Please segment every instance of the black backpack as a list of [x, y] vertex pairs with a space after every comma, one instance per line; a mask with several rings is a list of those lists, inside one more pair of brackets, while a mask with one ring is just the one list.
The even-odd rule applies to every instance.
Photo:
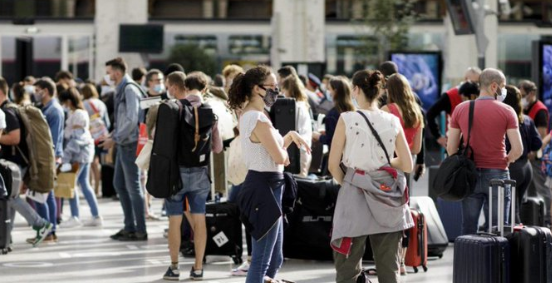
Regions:
[[180, 142], [178, 157], [179, 165], [186, 168], [206, 166], [210, 163], [210, 158], [212, 139], [212, 127], [217, 120], [217, 116], [213, 112], [212, 108], [207, 104], [201, 104], [201, 106], [197, 107], [192, 106], [190, 102], [184, 99], [185, 100], [181, 100], [182, 106], [182, 112], [180, 126]]
[[438, 196], [445, 200], [454, 201], [460, 201], [472, 194], [475, 189], [477, 175], [475, 164], [473, 160], [473, 150], [470, 146], [470, 137], [473, 120], [475, 101], [471, 101], [470, 104], [467, 142], [466, 147], [460, 150], [455, 154], [448, 157], [443, 161], [434, 180], [433, 187]]
[[148, 172], [148, 180], [146, 186], [147, 191], [153, 196], [157, 198], [167, 198], [179, 192], [182, 187], [177, 154], [179, 146], [179, 136], [180, 118], [182, 111], [182, 106], [179, 100], [168, 100], [162, 102], [159, 106], [157, 117], [154, 140], [150, 162], [150, 168]]

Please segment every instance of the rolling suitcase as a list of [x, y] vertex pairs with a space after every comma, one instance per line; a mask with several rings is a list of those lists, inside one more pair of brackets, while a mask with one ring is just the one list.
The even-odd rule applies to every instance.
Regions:
[[224, 202], [222, 203], [213, 203], [207, 204], [206, 209], [207, 245], [206, 245], [205, 256], [215, 255], [230, 256], [236, 264], [242, 263], [243, 240], [242, 239], [242, 224], [240, 220], [240, 214], [237, 204]]
[[9, 214], [10, 209], [8, 204], [8, 200], [2, 197], [0, 200], [0, 254], [7, 254], [9, 250], [9, 247], [11, 239], [10, 234], [11, 236], [10, 226], [11, 222], [10, 217], [10, 212]]
[[[458, 237], [455, 242], [454, 249], [453, 274], [453, 283], [508, 283], [512, 282], [510, 279], [510, 245], [508, 239], [504, 237], [504, 199], [505, 181], [494, 179], [490, 181], [489, 195], [489, 199], [493, 200], [492, 193], [494, 187], [498, 187], [498, 235], [492, 233], [492, 217], [489, 217], [489, 233], [484, 233], [473, 235], [466, 235]], [[492, 200], [489, 204], [489, 215], [492, 215], [493, 207]], [[515, 185], [511, 194], [515, 197]], [[509, 183], [515, 184], [515, 181], [508, 180]], [[514, 215], [512, 215], [512, 223], [514, 219]]]
[[545, 207], [544, 200], [539, 197], [527, 197], [521, 205], [520, 210], [520, 215], [521, 221], [524, 225], [537, 226], [545, 226]]
[[415, 225], [408, 232], [410, 233], [409, 238], [408, 247], [405, 260], [405, 265], [413, 267], [416, 274], [418, 271], [418, 267], [422, 266], [425, 272], [427, 272], [427, 258], [428, 254], [427, 237], [427, 226], [424, 214], [420, 211], [412, 208], [411, 212], [413, 220]]
[[436, 256], [440, 258], [442, 257], [444, 252], [448, 246], [449, 241], [444, 227], [434, 202], [430, 197], [410, 197], [410, 207], [416, 209], [423, 213], [427, 227], [427, 236], [428, 256]]
[[289, 222], [287, 227], [284, 231], [283, 253], [286, 258], [321, 260], [333, 260], [333, 252], [330, 245], [330, 236], [335, 206], [339, 189], [339, 185], [332, 179], [324, 179], [314, 180], [297, 177], [297, 199], [295, 207], [292, 213], [287, 216]]
[[[274, 104], [271, 108], [270, 115], [271, 120], [275, 129], [277, 129], [282, 136], [284, 136], [290, 131], [295, 131], [297, 118], [296, 103], [295, 99], [278, 97]], [[293, 143], [287, 148], [288, 152], [290, 163], [285, 169], [285, 171], [294, 174], [299, 174], [301, 169], [300, 158], [300, 149]]]
[[[525, 226], [522, 224], [511, 228], [506, 237], [509, 241], [511, 257], [511, 270], [510, 274], [512, 282], [521, 283], [531, 283], [535, 282], [548, 283], [552, 283], [552, 232], [547, 228], [535, 226]], [[538, 211], [543, 199], [535, 198], [529, 198], [528, 202], [536, 212], [538, 217]], [[512, 201], [512, 209], [511, 213], [515, 214], [515, 198]], [[505, 181], [505, 183], [515, 186], [515, 182]], [[538, 223], [539, 218], [535, 219]], [[515, 192], [511, 195], [515, 196]]]
[[457, 237], [461, 235], [462, 225], [462, 202], [458, 202], [448, 201], [438, 198], [437, 204], [438, 208], [439, 215], [442, 221], [443, 226], [446, 232], [447, 236], [449, 242], [454, 242]]

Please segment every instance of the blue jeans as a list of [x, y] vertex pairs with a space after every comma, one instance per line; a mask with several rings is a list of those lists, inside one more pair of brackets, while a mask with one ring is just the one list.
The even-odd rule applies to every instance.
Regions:
[[[477, 178], [476, 187], [473, 194], [466, 198], [462, 202], [463, 215], [462, 228], [462, 235], [477, 233], [478, 226], [478, 222], [482, 208], [484, 208], [484, 213], [487, 220], [489, 207], [488, 198], [490, 182], [491, 179], [500, 179], [504, 180], [509, 178], [509, 170], [491, 169], [477, 169]], [[504, 206], [505, 224], [509, 222], [511, 194], [510, 188], [506, 188], [504, 196]], [[492, 220], [493, 226], [498, 225], [497, 218], [498, 192], [498, 188], [493, 188], [493, 203]]]
[[[89, 182], [90, 163], [81, 163], [79, 166], [79, 171], [77, 175], [77, 181], [84, 194], [86, 200], [90, 208], [92, 216], [95, 218], [99, 216], [98, 210], [98, 206], [95, 194], [94, 193]], [[80, 217], [79, 208], [79, 198], [78, 189], [76, 189], [75, 193], [73, 198], [69, 200], [71, 211], [72, 216], [78, 218]]]
[[206, 210], [206, 203], [208, 195], [210, 191], [210, 183], [208, 175], [208, 168], [206, 167], [194, 167], [190, 168], [180, 167], [180, 173], [182, 181], [182, 189], [177, 194], [165, 199], [165, 207], [168, 216], [181, 216], [184, 212], [185, 201], [187, 200], [190, 208], [189, 210], [191, 214], [205, 214]]
[[[264, 282], [264, 275], [274, 279], [283, 262], [283, 253], [282, 249], [283, 245], [283, 218], [281, 218], [274, 227], [271, 228], [265, 236], [258, 241], [252, 238], [252, 250], [250, 267], [247, 273], [246, 283], [255, 283]], [[279, 205], [281, 206], [281, 202], [283, 190], [283, 185], [281, 185], [273, 191], [275, 196], [278, 200]]]
[[43, 218], [47, 220], [53, 224], [53, 226], [52, 233], [56, 231], [57, 223], [57, 204], [55, 198], [54, 192], [52, 189], [48, 195], [48, 196], [45, 203], [44, 204], [37, 202], [35, 202], [36, 208], [37, 213]]
[[146, 233], [145, 212], [145, 204], [143, 190], [141, 189], [139, 168], [135, 165], [137, 144], [134, 143], [129, 145], [117, 145], [117, 150], [113, 183], [120, 200], [124, 216], [124, 230], [128, 232], [133, 232]]

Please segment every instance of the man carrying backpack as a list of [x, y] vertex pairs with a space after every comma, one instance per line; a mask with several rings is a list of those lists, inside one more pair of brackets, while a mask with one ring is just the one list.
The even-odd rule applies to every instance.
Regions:
[[[469, 143], [473, 153], [476, 170], [476, 186], [472, 194], [462, 200], [462, 234], [477, 234], [477, 226], [482, 207], [488, 212], [489, 202], [493, 200], [493, 206], [497, 204], [498, 197], [497, 188], [494, 188], [492, 200], [489, 199], [489, 182], [493, 179], [509, 179], [508, 165], [516, 161], [521, 155], [523, 151], [523, 147], [518, 127], [518, 120], [513, 109], [502, 102], [506, 96], [506, 80], [504, 74], [499, 70], [488, 68], [481, 73], [480, 79], [481, 89], [479, 97], [474, 103], [473, 122], [470, 128], [469, 121], [471, 102], [464, 102], [457, 106], [452, 116], [447, 144], [447, 153], [452, 155], [458, 152], [461, 134], [469, 137], [464, 140], [464, 147]], [[504, 196], [504, 220], [509, 219], [511, 192], [506, 190]], [[511, 150], [507, 155], [505, 143], [505, 134], [511, 143]], [[497, 214], [494, 210], [492, 216], [492, 223], [497, 223]]]
[[[24, 138], [26, 132], [17, 114], [16, 109], [10, 106], [7, 96], [9, 90], [8, 85], [5, 79], [0, 76], [0, 107], [5, 113], [6, 126], [4, 132], [0, 138], [0, 144], [2, 147], [0, 153], [1, 158], [12, 162], [20, 166], [21, 176], [25, 175], [28, 165], [23, 155], [28, 156], [28, 149], [27, 144]], [[15, 198], [9, 200], [11, 225], [10, 226], [10, 231], [12, 230], [15, 217], [15, 211], [19, 212], [33, 228], [37, 233], [35, 240], [32, 245], [37, 245], [43, 241], [53, 228], [53, 224], [38, 215], [34, 209], [17, 194]]]
[[124, 228], [110, 237], [115, 240], [126, 241], [143, 241], [148, 240], [145, 219], [145, 206], [143, 190], [141, 188], [139, 176], [139, 169], [135, 163], [139, 130], [139, 123], [143, 114], [139, 106], [140, 100], [145, 97], [140, 86], [135, 83], [126, 72], [128, 67], [122, 58], [116, 58], [106, 63], [106, 72], [105, 81], [110, 85], [115, 86], [116, 92], [115, 96], [114, 127], [110, 137], [102, 141], [102, 148], [108, 149], [116, 145], [116, 152], [115, 170], [113, 183], [121, 203], [124, 215]]
[[207, 236], [205, 217], [206, 207], [206, 200], [210, 190], [210, 183], [207, 167], [209, 163], [211, 151], [218, 153], [222, 151], [222, 141], [217, 124], [216, 117], [210, 107], [203, 103], [202, 92], [206, 89], [208, 82], [206, 75], [200, 72], [191, 73], [187, 77], [181, 72], [174, 72], [168, 76], [167, 91], [181, 101], [182, 107], [179, 138], [180, 146], [177, 153], [182, 183], [182, 189], [171, 197], [166, 199], [166, 208], [169, 219], [169, 232], [168, 236], [171, 264], [163, 278], [167, 280], [179, 280], [178, 260], [181, 237], [180, 231], [184, 209], [183, 201], [185, 197], [189, 204], [190, 211], [186, 211], [186, 216], [191, 225], [194, 232], [195, 263], [190, 272], [190, 280], [203, 280], [203, 260], [206, 246]]

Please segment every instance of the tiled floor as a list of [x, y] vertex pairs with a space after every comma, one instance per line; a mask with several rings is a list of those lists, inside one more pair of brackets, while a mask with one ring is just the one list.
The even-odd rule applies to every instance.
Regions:
[[[105, 221], [103, 228], [58, 229], [59, 243], [50, 245], [42, 245], [33, 249], [24, 239], [34, 236], [33, 231], [25, 225], [24, 220], [18, 216], [16, 223], [16, 228], [13, 233], [14, 243], [14, 251], [7, 255], [0, 255], [0, 283], [13, 282], [155, 282], [164, 282], [161, 278], [169, 263], [167, 241], [162, 235], [164, 229], [167, 225], [166, 220], [148, 222], [149, 241], [145, 242], [120, 242], [110, 240], [108, 236], [122, 227], [122, 211], [118, 202], [100, 199], [100, 211]], [[278, 277], [306, 283], [334, 282], [335, 273], [331, 262], [322, 262], [295, 260], [287, 260]], [[442, 259], [430, 259], [428, 272], [412, 273], [403, 278], [403, 282], [428, 282], [443, 283], [452, 281], [452, 260], [453, 250], [450, 246]], [[208, 263], [205, 268], [205, 282], [216, 283], [245, 282], [244, 278], [229, 276], [233, 265], [229, 257], [208, 257]], [[181, 259], [181, 281], [189, 281], [186, 276], [193, 259]], [[89, 211], [85, 201], [81, 199], [81, 215], [88, 216]], [[155, 211], [159, 212], [161, 201], [157, 200], [153, 203]], [[426, 188], [425, 180], [416, 187]], [[419, 189], [418, 195], [425, 194], [424, 189]], [[377, 278], [372, 278], [372, 282], [377, 282]]]

